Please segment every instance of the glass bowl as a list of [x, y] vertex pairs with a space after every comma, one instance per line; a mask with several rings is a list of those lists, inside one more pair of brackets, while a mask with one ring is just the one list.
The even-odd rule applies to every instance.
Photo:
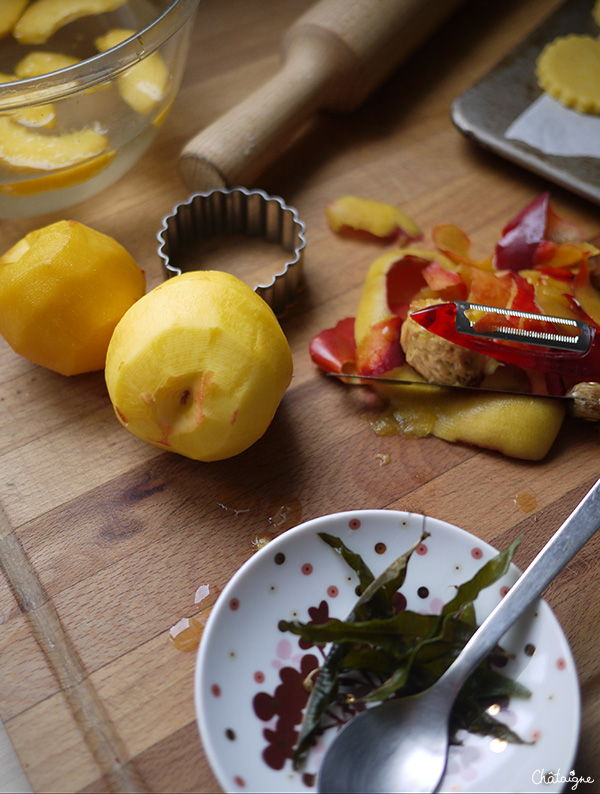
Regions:
[[[105, 11], [73, 19], [74, 0], [55, 0], [51, 15], [11, 29], [0, 46], [0, 219], [39, 215], [69, 207], [105, 189], [128, 171], [147, 149], [163, 123], [178, 90], [185, 65], [194, 16], [199, 0], [103, 0]], [[25, 12], [37, 5], [34, 0]], [[0, 8], [0, 29], [3, 22]]]

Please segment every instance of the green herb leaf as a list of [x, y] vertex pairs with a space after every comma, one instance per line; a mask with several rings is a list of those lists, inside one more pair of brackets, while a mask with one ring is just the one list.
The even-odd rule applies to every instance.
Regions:
[[467, 696], [480, 697], [481, 693], [485, 693], [485, 698], [496, 698], [509, 697], [513, 696], [526, 699], [531, 697], [531, 692], [528, 688], [516, 681], [491, 668], [484, 661], [473, 673], [463, 687], [463, 693]]
[[[380, 686], [362, 699], [365, 701], [378, 701], [386, 699], [405, 689], [404, 695], [413, 694], [424, 689], [440, 677], [455, 659], [473, 633], [472, 627], [448, 616], [419, 615], [420, 618], [427, 617], [431, 618], [428, 633], [419, 640], [414, 642], [411, 650], [399, 659], [398, 675], [393, 674]], [[413, 679], [409, 683], [409, 674]]]
[[296, 621], [292, 622], [281, 621], [279, 625], [280, 630], [286, 630], [301, 636], [306, 640], [316, 645], [323, 645], [329, 642], [369, 644], [376, 645], [389, 651], [403, 653], [405, 648], [411, 648], [415, 639], [428, 637], [432, 631], [436, 630], [439, 620], [439, 616], [422, 614], [409, 611], [404, 611], [391, 618], [357, 621], [332, 619], [323, 624], [307, 625]]
[[[361, 557], [346, 546], [341, 539], [326, 533], [319, 533], [319, 537], [341, 556], [358, 577], [362, 593], [346, 620], [332, 619], [322, 624], [310, 625], [295, 621], [280, 621], [279, 629], [289, 631], [318, 646], [332, 643], [323, 665], [313, 683], [294, 754], [295, 767], [299, 767], [307, 754], [325, 712], [338, 698], [341, 677], [360, 671], [382, 682], [359, 700], [373, 701], [414, 694], [432, 685], [450, 666], [477, 628], [474, 603], [480, 592], [498, 580], [507, 572], [521, 537], [517, 538], [507, 549], [490, 560], [468, 581], [459, 586], [455, 595], [443, 608], [440, 615], [427, 615], [406, 610], [394, 615], [394, 596], [404, 583], [409, 560], [416, 549], [430, 534], [424, 531], [417, 543], [395, 560], [376, 578]], [[452, 728], [454, 732], [460, 728], [513, 742], [522, 742], [520, 737], [482, 708], [481, 700], [506, 697], [530, 697], [529, 690], [490, 667], [486, 660], [476, 669], [459, 694], [452, 714]]]
[[361, 590], [364, 591], [373, 581], [375, 577], [360, 555], [354, 552], [347, 547], [340, 538], [320, 531], [317, 535], [342, 556], [344, 560], [356, 573], [359, 579]]
[[393, 598], [396, 593], [404, 583], [406, 575], [407, 566], [411, 556], [426, 538], [431, 534], [423, 530], [419, 539], [408, 551], [401, 555], [395, 560], [371, 583], [358, 600], [355, 610], [364, 604], [370, 604], [378, 594], [382, 593], [384, 597], [387, 608], [387, 614], [393, 614]]
[[516, 744], [531, 744], [522, 739], [517, 733], [513, 731], [506, 725], [483, 709], [474, 697], [458, 699], [452, 712], [451, 723], [453, 731], [453, 738], [455, 742], [457, 730], [462, 729], [475, 734], [491, 736], [497, 739]]
[[355, 646], [350, 649], [342, 661], [340, 667], [341, 670], [349, 670], [364, 671], [369, 674], [373, 674], [385, 678], [389, 677], [398, 665], [397, 658], [393, 655], [387, 653], [379, 648], [373, 648], [361, 646]]
[[506, 549], [491, 559], [468, 581], [459, 586], [453, 599], [445, 605], [442, 611], [443, 615], [456, 614], [468, 604], [474, 602], [481, 591], [497, 581], [507, 572], [515, 552], [522, 539], [522, 534]]
[[318, 729], [320, 721], [327, 709], [336, 700], [338, 689], [338, 677], [340, 665], [346, 653], [347, 646], [336, 644], [331, 649], [315, 680], [308, 700], [293, 757], [294, 765], [298, 768], [304, 759], [313, 741], [314, 736]]
[[[323, 715], [336, 698], [338, 689], [338, 677], [342, 661], [349, 651], [348, 644], [336, 642], [332, 646], [310, 693], [293, 758], [296, 768], [301, 764], [308, 751]], [[413, 552], [430, 533], [423, 532], [418, 542], [410, 549], [398, 558], [378, 577], [367, 586], [348, 617], [349, 622], [355, 620], [357, 616], [364, 614], [363, 606], [374, 611], [378, 617], [383, 613], [389, 615], [393, 614], [393, 597], [405, 580], [407, 563]], [[341, 539], [330, 536], [328, 543], [338, 550], [347, 548]], [[363, 576], [368, 576], [368, 567], [353, 560], [353, 564], [358, 564]], [[346, 556], [350, 558], [350, 552]]]

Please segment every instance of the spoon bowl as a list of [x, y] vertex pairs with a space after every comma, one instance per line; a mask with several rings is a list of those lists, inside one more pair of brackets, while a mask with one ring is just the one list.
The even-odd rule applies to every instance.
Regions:
[[[377, 791], [386, 792], [399, 791], [421, 793], [434, 791], [444, 773], [447, 759], [449, 711], [452, 704], [443, 688], [436, 684], [424, 692], [410, 697], [390, 700], [377, 707], [364, 711], [347, 724], [339, 738], [334, 742], [321, 766], [319, 777], [319, 790], [329, 792]], [[348, 758], [362, 758], [368, 745], [369, 763], [354, 764], [348, 762]], [[407, 728], [399, 734], [398, 725], [403, 725]], [[421, 740], [425, 731], [428, 741]], [[376, 712], [375, 720], [371, 712]], [[402, 787], [398, 789], [398, 780]]]

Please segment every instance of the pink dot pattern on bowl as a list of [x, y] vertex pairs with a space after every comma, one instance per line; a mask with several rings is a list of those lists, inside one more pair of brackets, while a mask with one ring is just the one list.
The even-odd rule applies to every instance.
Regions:
[[[298, 648], [287, 639], [281, 641], [277, 648], [281, 681], [276, 690], [257, 693], [263, 699], [259, 705], [268, 700], [270, 705], [280, 704], [272, 713], [265, 716], [255, 707], [255, 711], [261, 721], [269, 723], [265, 726], [273, 735], [281, 744], [281, 735], [289, 736], [289, 724], [299, 725], [300, 713], [306, 694], [303, 685], [305, 674], [318, 666], [318, 660], [306, 653], [307, 648], [298, 640]], [[410, 584], [409, 598], [418, 597], [426, 611], [440, 615], [445, 602], [441, 597], [431, 595], [437, 591], [437, 583], [428, 581], [426, 586], [422, 580]], [[365, 524], [365, 531], [356, 537], [367, 547], [368, 553], [382, 555], [388, 553], [388, 543], [391, 553], [395, 551], [393, 544], [380, 540], [369, 533], [370, 525]], [[275, 755], [261, 756], [268, 767], [279, 770], [282, 762], [289, 763], [291, 748], [270, 741], [269, 752], [277, 750]], [[322, 584], [313, 595], [320, 600], [309, 609], [310, 622], [321, 623], [329, 611], [334, 609], [334, 604], [323, 599]], [[312, 563], [306, 558], [313, 559], [304, 551], [301, 558], [296, 557], [292, 564], [297, 576], [298, 566], [303, 576], [309, 576], [317, 571], [311, 583], [323, 572], [319, 559]], [[425, 566], [438, 564], [438, 553], [435, 532], [433, 538], [416, 546], [415, 555], [433, 557], [432, 562], [424, 561]], [[347, 575], [339, 586], [332, 584], [325, 587], [327, 599], [335, 599], [344, 594], [345, 586], [350, 584], [358, 596], [361, 588], [355, 588], [355, 576]], [[469, 556], [474, 560], [482, 560], [486, 555], [482, 547], [468, 544], [462, 548], [462, 559], [468, 568], [473, 564], [466, 561]], [[463, 783], [468, 784], [477, 778], [478, 771], [474, 764], [467, 764], [460, 772]], [[268, 679], [262, 669], [251, 668], [250, 673], [254, 682], [262, 689]], [[254, 784], [239, 774], [230, 778], [237, 790], [244, 791]], [[399, 590], [394, 597], [394, 611], [397, 612], [407, 608], [407, 598]], [[566, 658], [554, 655], [553, 664], [557, 670], [564, 671], [568, 666]], [[275, 565], [279, 567], [291, 561], [280, 552], [272, 558]], [[221, 686], [214, 682], [209, 689], [214, 698], [222, 698]], [[543, 736], [541, 730], [529, 730], [529, 740], [534, 744]], [[361, 528], [361, 522], [357, 517], [347, 521], [348, 530], [357, 530]], [[231, 612], [236, 612], [241, 606], [239, 598], [231, 598], [228, 605]], [[304, 785], [314, 789], [314, 776], [308, 774], [302, 777]], [[461, 572], [463, 565], [455, 562], [458, 556], [445, 562], [454, 564], [454, 571]], [[536, 650], [530, 643], [522, 651], [527, 656], [532, 656]], [[497, 590], [503, 598], [511, 588], [503, 585]], [[239, 737], [229, 728], [226, 737], [232, 741]], [[300, 611], [291, 613], [293, 619], [300, 620], [304, 612]], [[455, 783], [456, 789], [451, 786], [448, 790], [463, 790], [460, 783]], [[312, 663], [304, 670], [307, 659]], [[277, 590], [277, 585], [271, 585], [271, 591]], [[251, 691], [257, 696], [254, 686]], [[352, 548], [351, 540], [347, 543]], [[338, 580], [333, 576], [333, 582]]]
[[442, 610], [444, 606], [444, 602], [442, 598], [437, 597], [430, 600], [429, 607], [432, 614], [441, 614]]

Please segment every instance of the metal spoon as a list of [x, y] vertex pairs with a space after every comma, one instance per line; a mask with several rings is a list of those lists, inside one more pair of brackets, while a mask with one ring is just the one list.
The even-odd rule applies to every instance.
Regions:
[[526, 570], [475, 633], [451, 666], [433, 686], [418, 695], [388, 701], [380, 706], [363, 711], [343, 728], [326, 753], [318, 775], [318, 792], [366, 793], [371, 792], [434, 792], [440, 782], [447, 764], [449, 737], [449, 717], [456, 697], [471, 672], [493, 649], [508, 629], [532, 604], [547, 586], [600, 527], [600, 479], [535, 558]]

